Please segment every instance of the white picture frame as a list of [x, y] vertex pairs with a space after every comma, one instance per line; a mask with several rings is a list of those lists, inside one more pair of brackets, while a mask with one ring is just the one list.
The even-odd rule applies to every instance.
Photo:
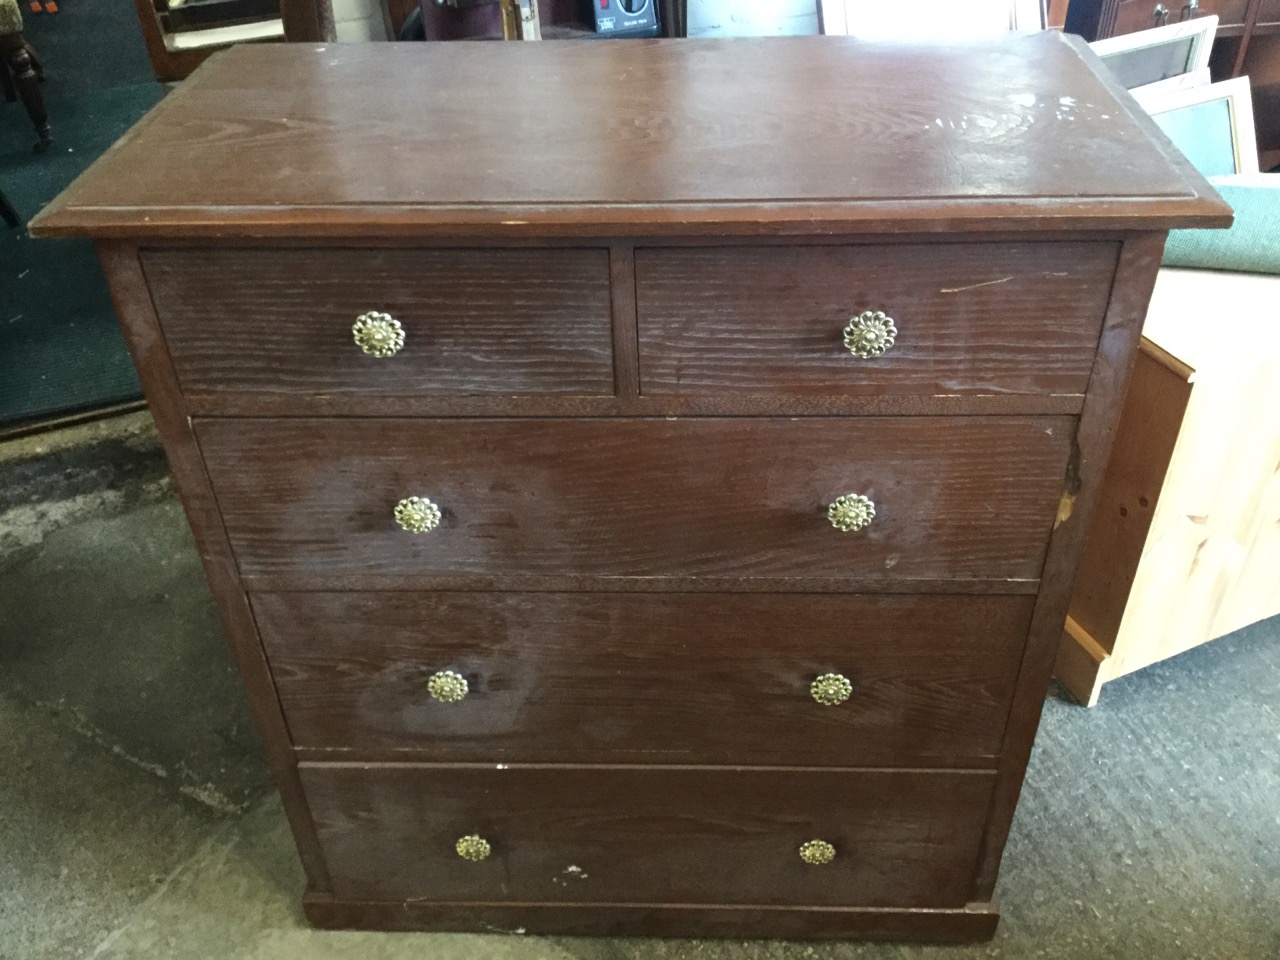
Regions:
[[1192, 88], [1153, 91], [1141, 88], [1130, 91], [1140, 106], [1147, 112], [1204, 176], [1259, 173], [1259, 165], [1249, 77], [1241, 77]]
[[913, 0], [891, 4], [870, 0], [817, 0], [819, 32], [826, 35], [847, 35], [872, 40], [961, 40], [1013, 31], [1037, 31], [1047, 28], [1047, 14], [1044, 0], [987, 0], [983, 3], [974, 2], [958, 3], [953, 0]]
[[[1090, 48], [1130, 92], [1154, 88], [1158, 91], [1202, 85], [1209, 69], [1209, 60], [1218, 24], [1218, 16], [1211, 15], [1096, 41], [1089, 44]], [[1180, 66], [1175, 73], [1159, 79], [1136, 83], [1129, 79], [1143, 70], [1143, 65], [1158, 59], [1162, 50], [1177, 56]], [[1187, 48], [1185, 59], [1178, 51]]]

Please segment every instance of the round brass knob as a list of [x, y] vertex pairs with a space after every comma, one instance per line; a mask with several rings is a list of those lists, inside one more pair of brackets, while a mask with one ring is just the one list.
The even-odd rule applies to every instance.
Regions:
[[837, 673], [826, 673], [816, 678], [810, 685], [810, 693], [814, 701], [820, 704], [830, 706], [838, 705], [848, 700], [852, 693], [852, 684], [846, 677]]
[[395, 355], [404, 346], [405, 336], [402, 325], [389, 314], [373, 311], [360, 315], [353, 324], [352, 331], [354, 341], [365, 354], [380, 358], [387, 358]]
[[836, 855], [836, 848], [827, 841], [815, 839], [802, 844], [799, 849], [799, 855], [805, 863], [813, 865], [824, 865], [833, 861]]
[[460, 674], [451, 670], [445, 670], [434, 673], [428, 680], [427, 688], [431, 697], [438, 701], [449, 703], [457, 702], [465, 698], [469, 691], [468, 681]]
[[462, 858], [469, 861], [477, 862], [485, 860], [491, 855], [492, 849], [488, 841], [478, 835], [472, 834], [459, 838], [455, 845], [456, 852]]
[[875, 505], [867, 496], [850, 493], [839, 497], [828, 506], [827, 516], [833, 527], [843, 532], [857, 531], [867, 527], [875, 517]]
[[394, 516], [397, 523], [404, 530], [414, 533], [425, 533], [435, 529], [439, 524], [442, 515], [438, 506], [428, 499], [414, 496], [400, 500], [394, 509]]
[[893, 347], [897, 334], [895, 322], [882, 311], [867, 310], [853, 317], [843, 330], [843, 341], [846, 348], [855, 356], [865, 359], [879, 357]]

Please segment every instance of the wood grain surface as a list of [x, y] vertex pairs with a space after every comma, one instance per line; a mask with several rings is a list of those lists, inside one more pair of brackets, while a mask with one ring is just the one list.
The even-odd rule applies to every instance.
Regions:
[[[1038, 243], [1032, 244], [863, 245], [859, 246], [639, 249], [636, 253], [636, 287], [642, 392], [647, 395], [715, 393], [884, 394], [947, 395], [1025, 393], [1062, 394], [1085, 392], [1111, 283], [1118, 244]], [[899, 334], [893, 347], [877, 358], [856, 358], [844, 346], [841, 333], [851, 317], [868, 310], [883, 311], [893, 318]]]
[[780, 938], [788, 940], [872, 940], [964, 942], [990, 940], [1000, 919], [996, 902], [969, 903], [952, 909], [826, 907], [735, 905], [508, 903], [479, 902], [365, 901], [341, 900], [313, 891], [304, 896], [303, 907], [309, 923], [322, 929], [349, 929], [461, 931], [490, 934], [497, 931], [515, 934], [610, 937], [687, 937], [694, 930], [699, 938]]
[[[338, 898], [378, 900], [452, 900], [635, 903], [742, 903], [846, 906], [961, 907], [965, 902], [993, 781], [990, 773], [635, 767], [450, 766], [306, 763], [299, 765]], [[457, 838], [477, 833], [491, 843], [492, 857], [479, 863], [462, 860], [453, 849]], [[810, 839], [824, 839], [836, 847], [836, 860], [821, 867], [803, 863], [797, 849]]]
[[[732, 576], [760, 578], [839, 577], [994, 579], [1038, 577], [1075, 427], [1071, 418], [918, 418], [811, 419], [807, 420], [203, 420], [196, 429], [242, 575], [267, 574], [322, 574], [680, 577]], [[834, 530], [825, 515], [831, 501], [852, 491], [876, 502], [876, 520], [859, 532]], [[396, 503], [409, 496], [428, 497], [444, 514], [439, 528], [427, 534], [406, 533], [392, 519]]]
[[[218, 236], [497, 236], [834, 233], [1016, 229], [1158, 228], [1229, 223], [1231, 211], [1084, 49], [1079, 39], [1048, 31], [961, 44], [904, 44], [831, 37], [524, 44], [436, 44], [427, 56], [413, 44], [243, 45], [211, 57], [197, 79], [168, 97], [31, 225], [35, 235]], [[520, 77], [494, 97], [495, 78]]]
[[[261, 593], [250, 598], [295, 747], [360, 752], [417, 752], [419, 759], [464, 761], [794, 764], [848, 766], [991, 766], [998, 751], [1034, 598], [1028, 597], [665, 594], [451, 593]], [[854, 687], [851, 699], [837, 706], [818, 705], [808, 690], [815, 677], [834, 671], [846, 676]], [[466, 677], [470, 690], [460, 703], [440, 703], [427, 695], [427, 677], [446, 668]]]
[[[216, 393], [250, 391], [278, 396], [304, 412], [312, 397], [520, 394], [609, 395], [614, 394], [609, 255], [606, 249], [447, 250], [246, 248], [158, 249], [144, 251], [141, 259], [183, 390]], [[353, 340], [352, 326], [358, 316], [371, 311], [387, 313], [403, 324], [405, 345], [394, 357], [378, 358], [364, 354]]]

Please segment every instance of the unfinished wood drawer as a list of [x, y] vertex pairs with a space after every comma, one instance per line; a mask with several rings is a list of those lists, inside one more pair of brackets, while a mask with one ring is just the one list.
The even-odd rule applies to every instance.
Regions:
[[[593, 578], [845, 578], [1037, 579], [1063, 481], [1075, 423], [1068, 417], [859, 418], [855, 419], [521, 420], [197, 420], [196, 431], [242, 575], [344, 576], [344, 588], [388, 576], [484, 575], [508, 588], [521, 576], [573, 576]], [[864, 529], [838, 531], [828, 516], [841, 497], [864, 497], [874, 505], [875, 517]], [[396, 509], [424, 501], [439, 512], [434, 529], [416, 534], [401, 528]]]
[[841, 595], [411, 592], [257, 594], [251, 601], [295, 747], [418, 751], [427, 759], [464, 761], [796, 764], [858, 766], [991, 766], [997, 757], [1034, 600], [1031, 596], [855, 596]]
[[[140, 256], [182, 389], [193, 394], [249, 393], [276, 397], [305, 412], [314, 397], [421, 395], [610, 395], [614, 392], [608, 252], [602, 249], [384, 249], [177, 248], [144, 250]], [[373, 314], [364, 343], [376, 350], [376, 324], [398, 323], [403, 343], [388, 356], [367, 354], [352, 334], [358, 318]]]
[[[641, 390], [646, 395], [719, 393], [867, 395], [1083, 394], [1088, 382], [1117, 257], [1115, 243], [1043, 242], [639, 249], [636, 254]], [[886, 341], [861, 343], [855, 327], [846, 346], [846, 326], [865, 313], [884, 313], [897, 331], [891, 346], [879, 353]], [[869, 316], [865, 325], [873, 335], [884, 324]]]
[[[473, 766], [302, 763], [299, 770], [336, 896], [373, 900], [512, 902], [793, 904], [840, 906], [960, 907], [966, 902], [995, 774], [814, 770]], [[834, 848], [830, 863], [808, 863], [800, 855], [802, 845], [817, 840]]]

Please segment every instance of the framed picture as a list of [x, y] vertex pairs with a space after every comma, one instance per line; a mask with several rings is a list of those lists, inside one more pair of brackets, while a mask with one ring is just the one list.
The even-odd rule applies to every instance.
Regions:
[[1248, 76], [1197, 87], [1171, 91], [1140, 88], [1130, 92], [1151, 117], [1203, 176], [1216, 176], [1259, 172], [1259, 166], [1250, 88]]
[[1207, 80], [1210, 56], [1218, 22], [1218, 16], [1207, 16], [1097, 41], [1089, 45], [1121, 84], [1130, 91], [1149, 88], [1166, 90], [1200, 85]]
[[872, 0], [817, 0], [820, 32], [829, 35], [851, 35], [866, 39], [911, 40], [916, 39], [957, 40], [1013, 31], [1038, 31], [1045, 28], [1047, 13], [1044, 0], [969, 0], [965, 4], [951, 0], [912, 0], [890, 4]]

